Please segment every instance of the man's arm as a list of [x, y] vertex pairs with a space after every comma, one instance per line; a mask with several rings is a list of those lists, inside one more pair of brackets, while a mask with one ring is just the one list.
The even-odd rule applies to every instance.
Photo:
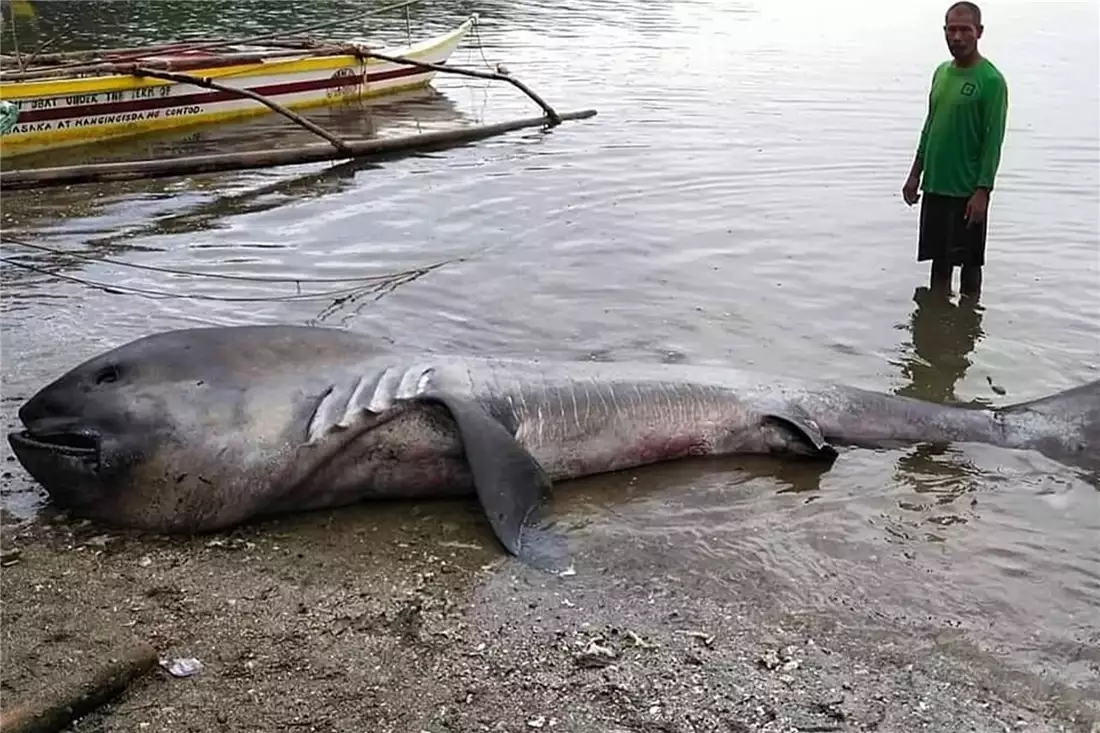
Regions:
[[930, 93], [929, 106], [921, 131], [917, 148], [910, 171], [910, 177], [919, 177], [923, 169], [923, 163], [932, 116], [931, 103], [931, 95]]
[[928, 103], [925, 118], [922, 127], [917, 148], [910, 171], [910, 177], [919, 177], [923, 170], [923, 164], [933, 112], [933, 93], [937, 78], [939, 75], [941, 67], [937, 67], [933, 74], [928, 95]]
[[983, 140], [980, 159], [981, 163], [977, 186], [988, 191], [992, 191], [999, 166], [1006, 126], [1008, 103], [1008, 94], [1007, 85], [1002, 77], [997, 77], [997, 83], [989, 85], [988, 96], [983, 94], [984, 139]]

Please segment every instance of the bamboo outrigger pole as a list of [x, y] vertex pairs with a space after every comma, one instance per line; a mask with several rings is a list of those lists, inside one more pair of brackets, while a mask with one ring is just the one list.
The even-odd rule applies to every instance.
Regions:
[[[486, 138], [525, 128], [552, 125], [549, 116], [539, 116], [498, 123], [391, 138], [345, 141], [348, 153], [322, 143], [290, 149], [272, 149], [237, 153], [208, 155], [166, 160], [151, 160], [19, 170], [0, 173], [0, 190], [17, 190], [95, 182], [129, 180], [259, 168], [345, 159], [385, 158], [458, 146]], [[557, 122], [585, 119], [596, 115], [596, 110], [589, 109], [557, 115]]]
[[550, 126], [555, 126], [561, 122], [561, 118], [542, 98], [521, 81], [508, 74], [496, 72], [489, 72], [421, 61], [402, 56], [392, 56], [375, 52], [358, 45], [350, 45], [351, 53], [359, 57], [375, 58], [393, 63], [412, 66], [440, 72], [486, 79], [505, 81], [514, 85], [526, 94], [542, 108], [550, 122]]
[[[154, 78], [179, 83], [184, 83], [246, 97], [256, 100], [327, 140], [341, 152], [349, 152], [344, 142], [326, 129], [270, 99], [247, 88], [234, 88], [215, 82], [208, 78], [135, 66], [131, 72], [134, 76]], [[433, 71], [485, 79], [505, 81], [515, 86], [531, 98], [545, 113], [549, 127], [557, 126], [562, 120], [556, 111], [539, 95], [524, 83], [509, 74], [484, 71], [416, 60], [403, 56], [392, 56], [372, 51], [357, 45], [349, 45], [342, 49], [360, 58], [373, 58], [401, 65], [406, 65]]]

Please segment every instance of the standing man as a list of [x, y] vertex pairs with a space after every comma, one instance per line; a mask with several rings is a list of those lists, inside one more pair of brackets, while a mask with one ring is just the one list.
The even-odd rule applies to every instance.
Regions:
[[998, 69], [977, 50], [983, 31], [980, 8], [972, 2], [956, 2], [947, 10], [944, 29], [945, 39], [953, 59], [939, 64], [932, 77], [929, 104], [913, 164], [901, 194], [910, 207], [920, 199], [919, 188], [925, 192], [921, 203], [917, 261], [931, 261], [930, 290], [949, 293], [954, 267], [960, 265], [960, 296], [977, 298], [980, 293], [985, 255], [988, 204], [999, 164], [1007, 117], [1008, 97], [1006, 81]]

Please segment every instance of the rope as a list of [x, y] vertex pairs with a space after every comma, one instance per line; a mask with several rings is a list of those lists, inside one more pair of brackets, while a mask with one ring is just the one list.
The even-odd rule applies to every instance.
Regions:
[[476, 47], [486, 67], [487, 68], [495, 71], [497, 68], [492, 65], [487, 58], [484, 52], [483, 42], [480, 35], [480, 18], [476, 16], [473, 25], [473, 30], [476, 41]]
[[[418, 272], [419, 268], [380, 275], [338, 278], [259, 277], [221, 273], [206, 273], [159, 266], [147, 265], [63, 250], [8, 237], [4, 243], [10, 243], [51, 254], [98, 263], [106, 263], [134, 269], [177, 275], [259, 283], [295, 283], [300, 287], [302, 283], [339, 283], [356, 282], [364, 284], [389, 281], [411, 272]], [[460, 257], [426, 266], [432, 268], [452, 262], [465, 261]]]
[[[112, 294], [124, 294], [128, 293], [153, 298], [214, 301], [221, 302], [281, 302], [304, 301], [323, 299], [334, 299], [334, 306], [358, 294], [369, 292], [372, 288], [347, 288], [315, 293], [286, 296], [254, 297], [233, 297], [186, 293], [173, 293], [165, 291], [109, 284], [77, 277], [19, 262], [10, 258], [0, 258], [0, 261], [61, 280], [71, 282]], [[409, 282], [442, 266], [448, 262], [441, 262], [429, 266], [403, 272], [373, 285], [375, 291], [383, 290], [391, 285]]]

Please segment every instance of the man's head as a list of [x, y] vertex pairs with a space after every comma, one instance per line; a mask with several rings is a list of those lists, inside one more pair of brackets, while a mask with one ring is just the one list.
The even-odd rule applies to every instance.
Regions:
[[958, 60], [964, 60], [972, 58], [977, 52], [977, 42], [982, 35], [983, 29], [980, 9], [975, 3], [963, 1], [952, 4], [946, 13], [944, 30], [946, 42], [953, 57]]

